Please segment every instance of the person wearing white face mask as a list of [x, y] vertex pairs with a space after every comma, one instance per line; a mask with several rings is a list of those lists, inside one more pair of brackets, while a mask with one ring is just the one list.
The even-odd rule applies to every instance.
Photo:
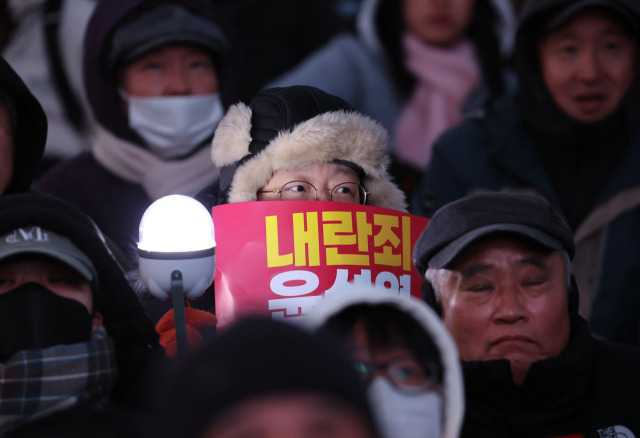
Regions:
[[345, 346], [352, 364], [365, 383], [370, 404], [381, 432], [384, 438], [457, 438], [460, 433], [464, 410], [463, 380], [456, 346], [438, 316], [425, 303], [413, 298], [391, 295], [387, 291], [374, 289], [363, 289], [329, 295], [309, 314], [306, 324], [312, 330], [320, 334], [337, 340]]
[[91, 151], [63, 161], [45, 174], [38, 182], [36, 188], [71, 202], [93, 218], [101, 229], [127, 257], [137, 241], [139, 223], [143, 213], [154, 200], [169, 194], [195, 195], [200, 188], [214, 182], [220, 171], [212, 164], [208, 146], [218, 123], [229, 105], [235, 102], [237, 85], [233, 79], [237, 74], [235, 35], [225, 16], [207, 0], [100, 0], [92, 16], [85, 37], [84, 72], [87, 95], [99, 127], [96, 140]]

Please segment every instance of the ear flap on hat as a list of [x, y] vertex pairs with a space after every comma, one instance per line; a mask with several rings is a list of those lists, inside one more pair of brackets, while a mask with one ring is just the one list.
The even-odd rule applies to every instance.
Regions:
[[229, 108], [226, 114], [222, 119], [216, 129], [212, 142], [211, 157], [215, 166], [219, 168], [233, 164], [239, 161], [249, 153], [249, 146], [252, 139], [250, 135], [251, 127], [251, 118], [252, 112], [250, 108], [241, 102]]

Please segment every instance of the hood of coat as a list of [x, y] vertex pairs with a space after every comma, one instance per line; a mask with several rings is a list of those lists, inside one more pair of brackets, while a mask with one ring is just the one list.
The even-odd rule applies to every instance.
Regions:
[[[506, 59], [511, 55], [516, 24], [515, 12], [510, 0], [476, 0], [476, 7], [467, 34], [475, 46], [484, 80], [492, 92], [501, 93], [505, 86], [503, 77]], [[360, 39], [367, 48], [386, 63], [394, 76], [399, 89], [405, 93], [411, 90], [415, 79], [404, 68], [402, 41], [403, 20], [402, 15], [402, 0], [363, 0], [356, 21], [356, 26]]]
[[212, 143], [212, 159], [215, 166], [221, 168], [220, 189], [227, 197], [228, 203], [257, 201], [257, 191], [266, 184], [278, 169], [290, 169], [307, 165], [339, 161], [352, 163], [361, 170], [363, 187], [370, 193], [368, 204], [406, 212], [405, 194], [392, 182], [387, 170], [389, 159], [387, 153], [388, 135], [384, 128], [372, 119], [354, 111], [349, 104], [314, 87], [294, 86], [292, 87], [267, 89], [257, 94], [249, 106], [242, 103], [232, 106], [217, 127]]
[[17, 228], [33, 225], [41, 227], [67, 238], [90, 259], [97, 272], [97, 279], [92, 282], [92, 289], [94, 296], [94, 308], [102, 313], [104, 327], [115, 343], [118, 366], [118, 377], [113, 396], [117, 399], [122, 391], [126, 392], [138, 373], [145, 367], [153, 351], [159, 349], [158, 336], [152, 323], [146, 314], [135, 293], [128, 283], [123, 269], [114, 256], [106, 243], [105, 238], [92, 220], [69, 203], [52, 196], [34, 192], [30, 193], [0, 196], [0, 235], [6, 234]]
[[112, 71], [108, 68], [110, 51], [114, 34], [119, 26], [135, 19], [146, 12], [162, 4], [177, 4], [210, 21], [221, 30], [228, 42], [224, 53], [216, 53], [216, 65], [222, 102], [225, 108], [235, 102], [237, 97], [237, 85], [236, 80], [238, 68], [236, 37], [226, 16], [214, 6], [213, 2], [204, 0], [101, 0], [96, 7], [89, 22], [85, 36], [83, 64], [84, 74], [84, 84], [90, 106], [98, 122], [119, 138], [137, 144], [144, 144], [138, 134], [129, 127], [127, 118], [123, 110], [122, 98], [119, 91], [118, 72]]
[[28, 191], [35, 176], [45, 147], [47, 132], [47, 120], [44, 112], [40, 104], [18, 75], [4, 59], [0, 57], [0, 93], [6, 96], [14, 130], [13, 134], [14, 150], [14, 177], [4, 193], [15, 193]]
[[395, 295], [383, 290], [372, 288], [359, 288], [343, 293], [336, 293], [326, 296], [305, 318], [305, 326], [311, 330], [315, 331], [321, 328], [328, 320], [351, 307], [365, 304], [373, 306], [387, 306], [402, 312], [419, 324], [431, 338], [439, 352], [444, 372], [443, 381], [444, 407], [445, 412], [444, 417], [442, 438], [458, 438], [464, 415], [464, 392], [462, 372], [457, 348], [451, 336], [436, 313], [422, 301], [412, 297], [408, 298]]
[[[378, 52], [383, 50], [381, 40], [383, 38], [379, 33], [380, 21], [385, 19], [380, 14], [381, 5], [391, 2], [388, 0], [363, 0], [356, 20], [357, 31], [364, 42], [371, 51]], [[501, 50], [503, 54], [507, 55], [511, 52], [513, 44], [513, 37], [516, 27], [516, 18], [512, 4], [509, 0], [475, 0], [478, 1], [487, 1], [493, 9], [497, 19], [494, 30], [499, 38]]]

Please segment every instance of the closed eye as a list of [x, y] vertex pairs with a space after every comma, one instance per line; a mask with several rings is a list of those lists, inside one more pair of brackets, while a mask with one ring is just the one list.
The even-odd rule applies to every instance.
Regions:
[[481, 284], [479, 285], [475, 285], [471, 286], [466, 289], [472, 292], [484, 292], [493, 290], [493, 286], [488, 284]]

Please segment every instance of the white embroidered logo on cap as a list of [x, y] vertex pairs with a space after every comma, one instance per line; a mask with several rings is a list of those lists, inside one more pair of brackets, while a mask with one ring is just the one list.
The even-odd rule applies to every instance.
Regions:
[[30, 229], [23, 228], [19, 228], [13, 231], [13, 232], [6, 236], [5, 241], [10, 244], [16, 244], [32, 242], [48, 242], [49, 240], [48, 234], [38, 226], [35, 226]]
[[598, 437], [605, 438], [635, 438], [635, 435], [629, 429], [624, 426], [618, 425], [607, 428], [598, 430]]

